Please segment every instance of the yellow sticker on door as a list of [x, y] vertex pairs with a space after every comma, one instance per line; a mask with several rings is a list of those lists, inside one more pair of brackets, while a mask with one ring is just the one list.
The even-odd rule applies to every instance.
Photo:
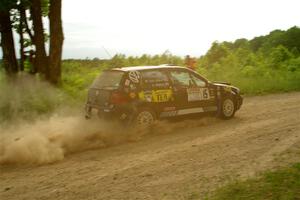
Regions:
[[188, 101], [195, 101], [208, 100], [210, 97], [208, 88], [188, 88], [187, 91], [188, 97]]
[[166, 102], [171, 100], [173, 95], [172, 94], [172, 90], [154, 90], [152, 91], [153, 97], [153, 101], [156, 102]]
[[139, 93], [139, 98], [144, 101], [151, 102], [167, 102], [172, 100], [173, 99], [173, 95], [172, 90], [166, 89], [168, 90], [157, 90], [147, 91], [143, 91]]

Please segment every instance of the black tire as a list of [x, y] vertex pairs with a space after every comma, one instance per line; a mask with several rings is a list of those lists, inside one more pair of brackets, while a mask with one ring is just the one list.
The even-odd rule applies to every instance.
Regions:
[[230, 118], [234, 117], [236, 109], [236, 105], [234, 99], [232, 97], [228, 96], [227, 96], [223, 98], [220, 105], [219, 110], [219, 116], [223, 119], [227, 120], [228, 119], [232, 119]]
[[134, 122], [132, 123], [136, 126], [139, 126], [148, 127], [152, 125], [155, 121], [156, 120], [156, 116], [154, 112], [150, 109], [146, 108], [143, 108], [138, 110], [134, 118]]

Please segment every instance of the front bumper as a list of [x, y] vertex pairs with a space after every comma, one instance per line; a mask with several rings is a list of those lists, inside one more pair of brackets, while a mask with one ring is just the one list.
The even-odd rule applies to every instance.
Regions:
[[236, 99], [237, 110], [239, 110], [241, 106], [243, 103], [243, 97], [240, 95], [238, 95]]

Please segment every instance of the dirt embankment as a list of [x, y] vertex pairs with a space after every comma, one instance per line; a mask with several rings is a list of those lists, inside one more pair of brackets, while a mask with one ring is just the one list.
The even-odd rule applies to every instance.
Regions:
[[[117, 129], [115, 125], [101, 125], [97, 122], [81, 123], [81, 119], [75, 117], [60, 119], [53, 119], [48, 122], [41, 122], [12, 130], [6, 130], [1, 136], [0, 159], [2, 163], [21, 163], [21, 165], [0, 165], [0, 199], [189, 199], [193, 197], [202, 198], [204, 194], [234, 178], [245, 178], [256, 174], [262, 171], [292, 162], [300, 161], [300, 92], [295, 93], [278, 94], [246, 98], [243, 106], [234, 119], [226, 121], [211, 118], [173, 123], [160, 123], [152, 130], [152, 134], [125, 132]], [[82, 152], [65, 157], [68, 153], [96, 148], [96, 150]], [[26, 165], [30, 163], [47, 164], [38, 166], [34, 165]]]

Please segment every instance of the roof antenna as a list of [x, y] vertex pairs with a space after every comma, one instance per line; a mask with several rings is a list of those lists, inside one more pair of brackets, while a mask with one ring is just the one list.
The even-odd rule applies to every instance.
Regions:
[[111, 60], [112, 58], [112, 56], [111, 55], [103, 45], [102, 47], [106, 53], [109, 57]]

